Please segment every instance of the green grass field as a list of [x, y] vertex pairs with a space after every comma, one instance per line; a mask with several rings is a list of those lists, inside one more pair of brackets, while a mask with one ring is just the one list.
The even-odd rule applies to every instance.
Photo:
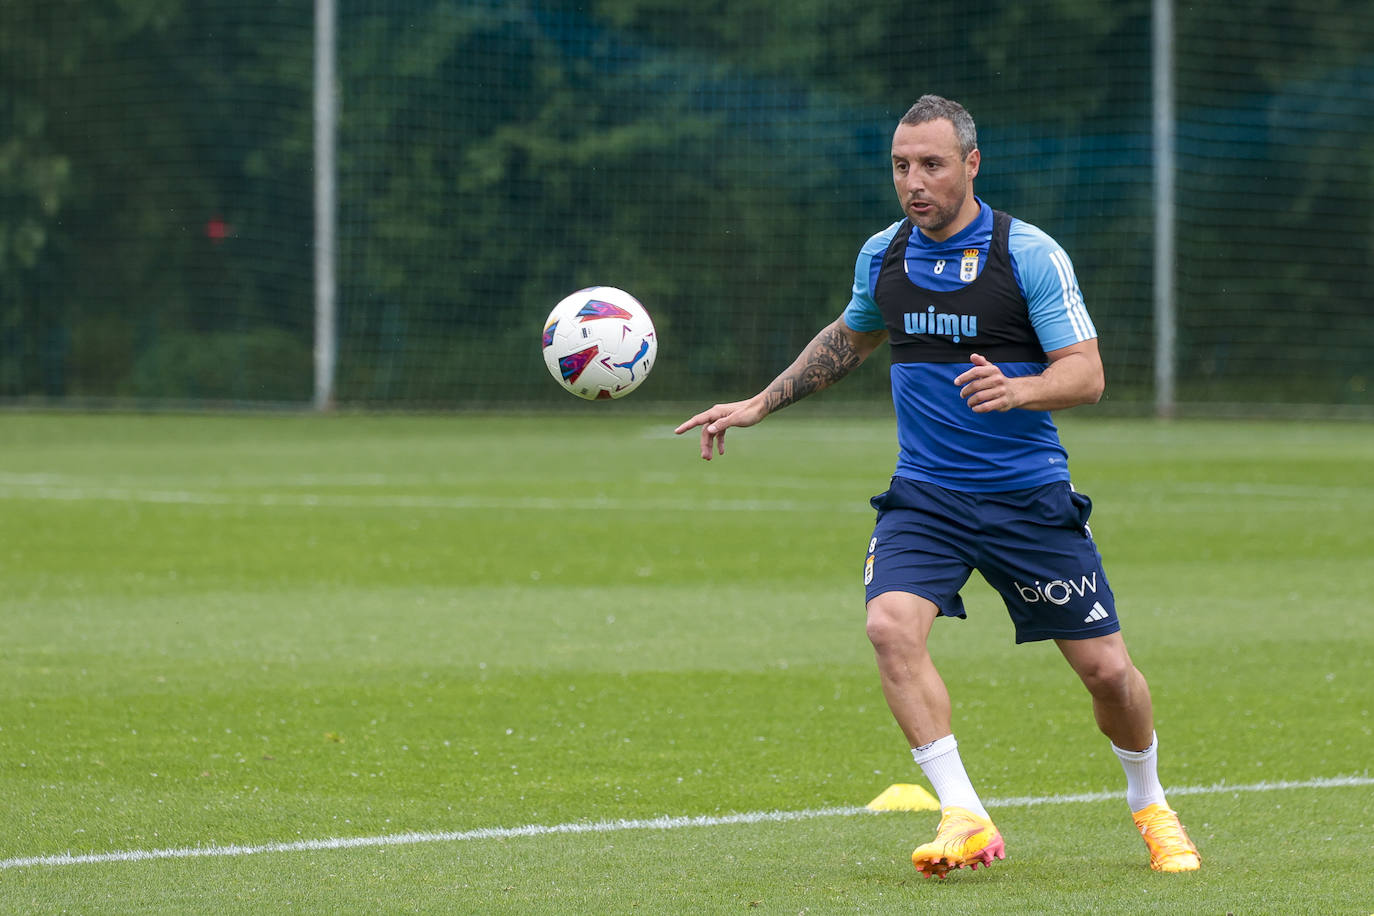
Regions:
[[884, 705], [863, 626], [861, 567], [872, 519], [865, 500], [884, 487], [896, 453], [889, 420], [840, 420], [804, 406], [732, 436], [726, 458], [708, 464], [670, 430], [680, 417], [628, 415], [616, 405], [579, 405], [557, 415], [416, 417], [172, 416], [0, 414], [0, 912], [282, 913], [1270, 913], [1371, 914], [1374, 904], [1374, 428], [1367, 424], [1109, 421], [1074, 412], [1060, 422], [1077, 483], [1097, 504], [1093, 521], [1136, 662], [1153, 684], [1165, 782], [1205, 858], [1198, 874], [1155, 875], [1128, 817], [1120, 767], [1092, 723], [1086, 695], [1051, 645], [1016, 646], [999, 598], [975, 576], [965, 593], [971, 618], [937, 625], [934, 650], [951, 689], [962, 756], [1008, 841], [1008, 861], [923, 882], [908, 855], [935, 830], [936, 812], [865, 814], [861, 807], [892, 783], [923, 781]]

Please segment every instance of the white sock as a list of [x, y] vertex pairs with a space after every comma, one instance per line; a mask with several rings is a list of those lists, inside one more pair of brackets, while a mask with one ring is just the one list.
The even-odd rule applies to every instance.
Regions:
[[1127, 802], [1133, 814], [1152, 804], [1167, 805], [1164, 790], [1157, 774], [1157, 757], [1158, 745], [1157, 736], [1153, 734], [1149, 747], [1142, 751], [1126, 751], [1112, 744], [1112, 749], [1121, 761], [1127, 780]]
[[985, 818], [991, 819], [968, 778], [957, 749], [957, 742], [952, 734], [924, 746], [912, 748], [913, 758], [935, 790], [942, 807], [959, 806]]

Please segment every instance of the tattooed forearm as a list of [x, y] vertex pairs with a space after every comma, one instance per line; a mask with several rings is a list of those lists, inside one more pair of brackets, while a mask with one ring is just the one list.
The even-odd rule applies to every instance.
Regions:
[[848, 335], [835, 323], [821, 331], [791, 366], [775, 379], [766, 391], [767, 410], [771, 412], [791, 404], [838, 381], [860, 365], [871, 349], [860, 351]]

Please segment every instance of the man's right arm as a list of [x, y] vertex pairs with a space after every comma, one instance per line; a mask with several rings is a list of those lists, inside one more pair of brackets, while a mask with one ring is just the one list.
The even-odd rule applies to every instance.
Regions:
[[693, 417], [675, 429], [677, 435], [701, 426], [701, 458], [711, 460], [713, 447], [717, 454], [724, 454], [724, 435], [728, 428], [752, 426], [769, 414], [833, 384], [858, 367], [886, 338], [887, 331], [855, 331], [840, 317], [818, 333], [792, 364], [762, 391], [748, 400], [717, 405]]
[[818, 333], [792, 364], [777, 377], [760, 395], [764, 401], [765, 415], [787, 406], [807, 396], [830, 386], [857, 368], [886, 338], [886, 331], [862, 332], [849, 328], [841, 316]]

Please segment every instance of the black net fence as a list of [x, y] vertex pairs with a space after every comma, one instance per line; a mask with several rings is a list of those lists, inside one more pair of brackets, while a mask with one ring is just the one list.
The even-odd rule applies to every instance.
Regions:
[[[424, 409], [566, 405], [572, 400], [546, 376], [538, 343], [549, 308], [573, 289], [606, 283], [632, 291], [653, 313], [661, 342], [656, 369], [632, 402], [714, 401], [752, 394], [845, 306], [858, 247], [899, 216], [887, 158], [893, 124], [917, 96], [930, 91], [961, 100], [979, 121], [982, 198], [1050, 232], [1072, 255], [1107, 361], [1110, 404], [1149, 410], [1155, 396], [1153, 67], [1149, 0], [936, 3], [730, 2], [447, 0], [337, 0], [337, 359], [332, 392], [339, 406]], [[15, 403], [310, 404], [315, 341], [313, 110], [314, 9], [277, 0], [10, 0], [0, 7], [0, 401]], [[1177, 398], [1182, 404], [1370, 412], [1374, 281], [1374, 4], [1332, 1], [1218, 2], [1175, 11]], [[887, 387], [882, 359], [825, 397], [869, 400]]]

